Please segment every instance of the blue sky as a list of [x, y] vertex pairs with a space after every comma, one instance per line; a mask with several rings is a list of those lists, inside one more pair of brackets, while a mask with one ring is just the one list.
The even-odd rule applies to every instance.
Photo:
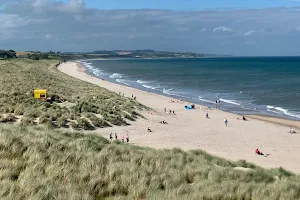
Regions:
[[228, 54], [240, 56], [271, 56], [300, 55], [300, 1], [284, 0], [147, 0], [71, 0], [67, 1], [51, 0], [0, 0], [0, 6], [5, 5], [0, 12], [0, 49], [55, 51], [78, 51], [82, 52], [100, 50], [109, 50], [122, 49], [126, 50], [139, 49], [146, 49], [223, 54]]
[[295, 6], [300, 6], [300, 1], [294, 0], [233, 0], [86, 0], [85, 2], [87, 7], [93, 8], [106, 9], [139, 9], [143, 8], [158, 9], [186, 10], [200, 10], [205, 9], [226, 8], [263, 8], [272, 7]]

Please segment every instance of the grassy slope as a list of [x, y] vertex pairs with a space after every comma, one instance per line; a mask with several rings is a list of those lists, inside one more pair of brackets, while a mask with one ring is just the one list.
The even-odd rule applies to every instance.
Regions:
[[[45, 60], [35, 61], [27, 59], [13, 59], [15, 60], [0, 61], [0, 69], [1, 73], [0, 80], [0, 113], [12, 113], [16, 115], [23, 115], [22, 120], [22, 124], [32, 124], [36, 122], [59, 126], [65, 126], [69, 124], [74, 128], [91, 129], [98, 127], [103, 127], [111, 125], [125, 125], [130, 120], [135, 120], [138, 116], [137, 109], [142, 108], [138, 103], [120, 96], [105, 89], [76, 79], [65, 75], [58, 71], [55, 66], [60, 61], [56, 60]], [[57, 95], [66, 99], [70, 103], [62, 104], [51, 104], [46, 102], [42, 102], [33, 98], [33, 89], [47, 89], [49, 95]], [[9, 121], [14, 117], [3, 115], [1, 121]]]
[[[211, 156], [202, 151], [196, 151], [184, 152], [178, 149], [166, 150], [157, 150], [116, 143], [111, 144], [105, 139], [96, 135], [65, 132], [57, 129], [49, 129], [44, 126], [26, 127], [11, 125], [3, 125], [0, 129], [0, 199], [7, 199], [96, 199], [198, 199], [296, 199], [300, 199], [300, 177], [289, 173], [281, 169], [268, 170], [262, 169], [242, 161], [234, 163], [223, 159]], [[249, 171], [235, 170], [235, 166], [249, 167], [253, 169]]]
[[[196, 151], [184, 152], [178, 149], [166, 150], [156, 150], [123, 144], [109, 144], [107, 140], [95, 135], [86, 135], [78, 133], [71, 133], [66, 130], [54, 129], [47, 126], [21, 126], [14, 124], [0, 124], [0, 199], [163, 199], [300, 199], [300, 177], [281, 169], [266, 170], [247, 163], [245, 161], [231, 162], [209, 155], [202, 151]], [[0, 84], [1, 90], [0, 95], [1, 113], [7, 113], [24, 114], [25, 118], [31, 120], [35, 118], [46, 118], [53, 124], [58, 125], [58, 119], [65, 115], [68, 119], [91, 115], [95, 112], [103, 116], [103, 120], [111, 123], [111, 116], [121, 116], [116, 120], [123, 122], [124, 118], [123, 113], [128, 113], [132, 116], [138, 116], [134, 112], [140, 105], [106, 90], [64, 75], [57, 71], [54, 66], [59, 61], [37, 61], [17, 59], [18, 60], [0, 62]], [[55, 104], [51, 105], [37, 101], [32, 98], [32, 92], [33, 88], [47, 88], [51, 94], [56, 94], [65, 98], [74, 104], [70, 108]], [[252, 169], [247, 171], [238, 170], [233, 167], [246, 167]], [[112, 106], [117, 106], [118, 110], [110, 110]], [[14, 119], [5, 114], [6, 119]]]

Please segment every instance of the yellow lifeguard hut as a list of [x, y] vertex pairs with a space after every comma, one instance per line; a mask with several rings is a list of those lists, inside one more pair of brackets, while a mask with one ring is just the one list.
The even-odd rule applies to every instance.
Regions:
[[46, 98], [47, 94], [47, 91], [44, 89], [38, 89], [34, 90], [34, 98], [39, 99], [46, 99], [47, 97]]

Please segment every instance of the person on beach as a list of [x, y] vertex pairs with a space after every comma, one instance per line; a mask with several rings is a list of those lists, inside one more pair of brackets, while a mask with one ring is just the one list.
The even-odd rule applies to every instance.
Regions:
[[133, 95], [132, 93], [132, 100], [134, 96]]
[[129, 135], [127, 134], [126, 138], [126, 142], [129, 143]]
[[159, 123], [164, 124], [169, 124], [167, 122], [163, 120], [164, 121], [160, 121]]
[[152, 130], [148, 127], [147, 126], [147, 131], [150, 132], [152, 132]]
[[175, 111], [173, 109], [173, 113], [175, 116]]
[[217, 110], [219, 106], [218, 101], [217, 99], [216, 101], [216, 108]]
[[241, 118], [245, 121], [247, 121], [245, 117], [244, 116]]
[[296, 131], [294, 131], [294, 130], [290, 125], [289, 133], [296, 133]]
[[267, 156], [264, 154], [257, 148], [255, 151], [256, 154], [258, 155], [262, 155]]
[[124, 143], [124, 136], [123, 134], [121, 138], [123, 143]]
[[164, 110], [165, 114], [167, 111], [167, 109], [165, 107]]
[[136, 100], [136, 96], [135, 95], [134, 100]]
[[116, 132], [115, 134], [115, 140], [117, 140], [118, 139], [117, 134]]
[[209, 118], [209, 115], [207, 111], [206, 116], [206, 118]]
[[113, 137], [111, 132], [109, 137], [112, 142]]
[[228, 121], [225, 117], [224, 120], [224, 121], [226, 128], [228, 124]]

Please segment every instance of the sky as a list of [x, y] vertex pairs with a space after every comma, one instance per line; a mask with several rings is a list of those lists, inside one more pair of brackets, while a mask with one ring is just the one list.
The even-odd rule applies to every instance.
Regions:
[[101, 50], [109, 50], [122, 49], [126, 50], [141, 49], [148, 49], [187, 52], [209, 53], [242, 56], [295, 56], [300, 55], [300, 0], [253, 0], [249, 1], [233, 0], [129, 0], [60, 0], [0, 0], [0, 49], [14, 49], [18, 51], [28, 50], [82, 52]]
[[126, 1], [118, 0], [111, 0], [107, 1], [101, 0], [86, 0], [86, 5], [88, 8], [111, 9], [140, 9], [144, 8], [153, 9], [160, 9], [183, 10], [181, 9], [190, 10], [194, 10], [213, 9], [220, 8], [218, 9], [227, 8], [264, 8], [277, 7], [281, 7], [300, 6], [300, 0], [247, 0], [249, 1], [243, 0], [130, 0]]

